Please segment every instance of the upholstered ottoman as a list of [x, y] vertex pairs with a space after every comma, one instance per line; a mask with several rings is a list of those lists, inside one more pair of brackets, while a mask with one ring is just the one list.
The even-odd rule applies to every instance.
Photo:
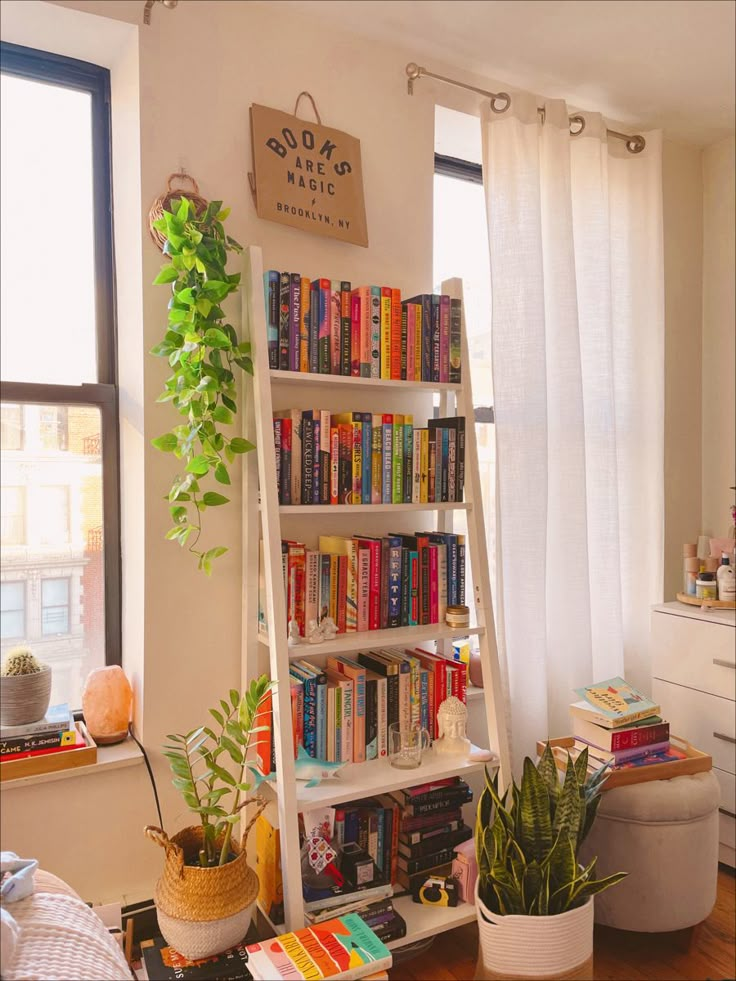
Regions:
[[596, 878], [620, 871], [629, 872], [628, 877], [614, 887], [595, 897], [595, 922], [612, 927], [637, 932], [663, 932], [680, 930], [697, 925], [709, 915], [715, 903], [718, 865], [718, 811], [720, 792], [718, 781], [712, 771], [665, 780], [658, 780], [616, 788], [603, 793], [596, 820], [582, 850], [581, 860], [588, 863], [594, 855], [598, 857]]

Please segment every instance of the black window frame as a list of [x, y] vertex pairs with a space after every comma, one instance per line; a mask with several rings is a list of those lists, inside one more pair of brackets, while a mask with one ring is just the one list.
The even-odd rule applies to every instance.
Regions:
[[98, 382], [73, 385], [0, 380], [0, 400], [22, 404], [93, 405], [100, 410], [102, 442], [105, 636], [105, 664], [122, 664], [121, 615], [121, 537], [116, 305], [114, 263], [110, 73], [108, 69], [90, 63], [0, 40], [0, 73], [88, 93], [91, 101], [96, 348]]

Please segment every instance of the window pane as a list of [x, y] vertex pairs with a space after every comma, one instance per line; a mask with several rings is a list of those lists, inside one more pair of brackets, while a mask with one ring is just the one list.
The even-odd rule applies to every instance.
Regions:
[[3, 447], [9, 450], [21, 449], [23, 444], [22, 413], [22, 406], [10, 403], [4, 403], [0, 410], [0, 426], [1, 434], [0, 438]]
[[[2, 507], [2, 650], [23, 640], [38, 657], [52, 666], [52, 701], [65, 701], [77, 709], [81, 704], [81, 688], [88, 671], [105, 663], [102, 477], [100, 410], [95, 406], [25, 404], [19, 406], [24, 436], [23, 449], [9, 449], [3, 441], [0, 451], [0, 468]], [[18, 603], [18, 589], [23, 589], [23, 601]]]
[[[0, 345], [0, 369], [4, 380], [75, 384], [97, 381], [96, 359], [91, 108], [90, 94], [4, 74], [0, 75], [0, 315], [3, 327]], [[64, 217], [61, 237], [53, 232], [54, 223], [58, 224], [60, 208]]]
[[5, 640], [19, 639], [23, 636], [25, 629], [25, 583], [16, 581], [0, 582], [0, 639]]

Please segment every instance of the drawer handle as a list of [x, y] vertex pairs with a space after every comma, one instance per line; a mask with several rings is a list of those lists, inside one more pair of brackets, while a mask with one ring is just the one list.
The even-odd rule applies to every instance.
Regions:
[[736, 744], [736, 738], [716, 731], [714, 731], [713, 736], [718, 739], [734, 744]]
[[736, 819], [736, 813], [721, 807], [718, 808], [718, 809], [720, 813], [721, 813], [729, 817]]
[[736, 662], [731, 662], [723, 659], [717, 658], [713, 658], [713, 664], [719, 666], [728, 667], [732, 669], [736, 670]]

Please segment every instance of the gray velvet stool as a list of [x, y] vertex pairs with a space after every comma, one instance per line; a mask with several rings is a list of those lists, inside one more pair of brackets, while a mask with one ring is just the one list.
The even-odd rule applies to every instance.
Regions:
[[587, 864], [593, 856], [598, 856], [596, 878], [620, 871], [629, 872], [627, 878], [612, 888], [595, 897], [595, 922], [620, 929], [648, 933], [675, 931], [695, 926], [708, 917], [715, 903], [718, 867], [718, 811], [720, 792], [718, 781], [712, 771], [620, 787], [603, 793], [596, 820], [582, 849], [581, 860]]

